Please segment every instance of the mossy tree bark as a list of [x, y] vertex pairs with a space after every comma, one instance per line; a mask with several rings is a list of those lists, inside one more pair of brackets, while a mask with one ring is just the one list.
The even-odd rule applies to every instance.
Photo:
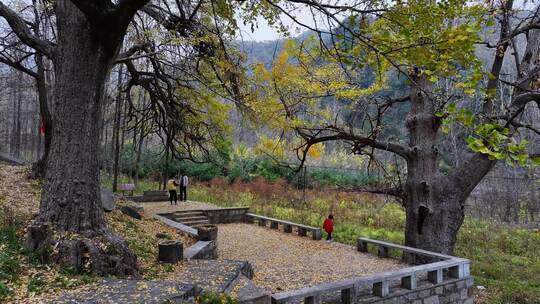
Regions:
[[58, 40], [54, 55], [56, 80], [55, 85], [53, 122], [54, 126], [51, 147], [41, 199], [40, 211], [28, 231], [28, 245], [34, 250], [43, 250], [53, 246], [52, 257], [56, 260], [71, 266], [80, 271], [86, 269], [97, 274], [138, 275], [137, 260], [123, 239], [113, 234], [107, 227], [100, 200], [99, 167], [98, 151], [99, 147], [99, 121], [101, 120], [104, 86], [122, 43], [128, 24], [138, 8], [147, 1], [121, 1], [115, 6], [106, 0], [90, 4], [83, 1], [58, 0], [55, 4]]

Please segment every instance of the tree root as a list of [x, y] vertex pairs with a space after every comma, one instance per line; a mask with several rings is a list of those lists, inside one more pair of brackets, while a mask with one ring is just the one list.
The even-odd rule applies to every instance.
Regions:
[[33, 163], [28, 178], [31, 179], [41, 179], [45, 177], [46, 165], [46, 161], [43, 157], [36, 162]]
[[121, 277], [131, 276], [136, 278], [140, 277], [137, 259], [133, 252], [129, 249], [125, 241], [120, 237], [115, 235], [108, 230], [100, 233], [93, 231], [78, 233], [66, 232], [58, 234], [50, 230], [46, 224], [40, 224], [34, 223], [29, 227], [27, 237], [27, 244], [30, 250], [40, 253], [49, 252], [51, 261], [71, 268], [79, 273], [89, 272], [100, 276], [113, 275]]

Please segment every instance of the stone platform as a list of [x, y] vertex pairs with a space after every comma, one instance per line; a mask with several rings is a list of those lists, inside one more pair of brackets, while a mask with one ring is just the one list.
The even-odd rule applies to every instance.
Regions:
[[242, 275], [250, 279], [253, 279], [253, 270], [251, 265], [247, 261], [225, 260], [191, 260], [182, 272], [174, 274], [174, 281], [184, 284], [193, 284], [201, 288], [205, 291], [216, 292], [221, 293], [230, 291], [235, 285], [236, 280]]
[[45, 303], [94, 304], [118, 304], [141, 303], [150, 304], [194, 302], [194, 297], [204, 292], [229, 293], [236, 287], [241, 278], [253, 278], [253, 271], [251, 265], [246, 261], [223, 260], [193, 260], [185, 262], [182, 272], [173, 274], [168, 280], [160, 281], [106, 279], [99, 283], [69, 292], [64, 293], [56, 298]]
[[199, 294], [200, 290], [194, 284], [183, 284], [172, 281], [154, 281], [132, 280], [107, 279], [98, 284], [86, 287], [85, 288], [63, 294], [57, 298], [47, 303], [92, 304], [109, 304], [116, 303], [120, 304], [137, 303], [155, 304], [168, 303], [185, 303], [193, 300], [193, 298]]

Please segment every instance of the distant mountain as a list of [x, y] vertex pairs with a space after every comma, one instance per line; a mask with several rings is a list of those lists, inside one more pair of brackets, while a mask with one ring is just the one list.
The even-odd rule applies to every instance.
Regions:
[[263, 42], [251, 41], [245, 41], [240, 43], [240, 47], [241, 51], [247, 55], [247, 64], [250, 65], [256, 63], [263, 63], [269, 66], [272, 62], [275, 56], [277, 56], [282, 50], [285, 39], [281, 39], [279, 40], [267, 41]]
[[276, 40], [262, 41], [261, 42], [255, 41], [239, 41], [237, 42], [240, 48], [240, 50], [247, 54], [247, 64], [250, 65], [254, 63], [264, 63], [268, 67], [270, 66], [276, 56], [283, 50], [283, 46], [285, 42], [289, 39], [295, 39], [301, 41], [309, 37], [314, 32], [310, 31], [307, 31], [295, 37], [280, 39]]

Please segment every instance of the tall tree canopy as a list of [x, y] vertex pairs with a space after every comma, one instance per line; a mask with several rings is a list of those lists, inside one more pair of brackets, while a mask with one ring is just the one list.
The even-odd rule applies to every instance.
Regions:
[[[479, 6], [456, 0], [434, 2], [421, 0], [403, 2], [353, 1], [273, 0], [179, 0], [174, 2], [163, 0], [58, 0], [33, 3], [43, 12], [28, 16], [24, 2], [0, 5], [0, 15], [20, 42], [39, 61], [45, 57], [54, 67], [50, 149], [48, 157], [39, 213], [28, 230], [28, 245], [34, 250], [53, 249], [53, 257], [80, 270], [86, 267], [99, 274], [138, 275], [136, 259], [123, 240], [110, 232], [103, 217], [99, 193], [99, 129], [106, 95], [105, 85], [115, 64], [124, 64], [130, 77], [125, 92], [132, 112], [147, 113], [146, 120], [163, 131], [165, 145], [175, 157], [191, 157], [208, 149], [202, 142], [210, 142], [221, 149], [227, 148], [223, 99], [261, 113], [261, 117], [274, 120], [274, 127], [297, 134], [303, 140], [298, 149], [301, 162], [315, 144], [333, 140], [345, 140], [356, 154], [376, 149], [391, 152], [402, 158], [408, 168], [405, 185], [387, 192], [402, 197], [407, 210], [407, 244], [447, 253], [452, 251], [456, 234], [463, 220], [463, 203], [474, 187], [499, 159], [515, 159], [525, 164], [529, 159], [524, 142], [513, 142], [520, 129], [532, 127], [520, 120], [520, 114], [539, 98], [536, 89], [539, 23], [535, 10], [515, 25], [512, 1], [503, 2], [486, 11]], [[230, 48], [229, 40], [238, 32], [238, 20], [255, 26], [259, 15], [283, 31], [278, 18], [286, 14], [300, 26], [314, 31], [319, 39], [292, 46], [277, 60], [272, 72], [258, 66], [254, 80], [259, 86], [250, 93], [240, 55]], [[443, 172], [439, 166], [441, 129], [456, 121], [471, 129], [468, 142], [473, 153], [457, 167]], [[489, 19], [489, 12], [495, 12], [500, 38], [487, 46], [496, 48], [489, 73], [485, 73], [474, 54], [475, 45], [481, 42], [480, 31]], [[409, 135], [409, 143], [391, 140], [384, 132], [385, 116], [394, 106], [409, 102], [410, 109], [405, 120]], [[501, 70], [505, 58], [515, 46], [514, 39], [526, 35], [528, 48], [522, 54], [515, 48], [516, 75], [512, 78], [503, 77]], [[321, 96], [347, 102], [351, 115], [343, 117], [321, 111]], [[409, 95], [390, 99], [384, 91], [397, 76], [408, 79]], [[483, 101], [474, 113], [458, 107], [456, 102], [473, 96]], [[308, 24], [294, 16], [301, 6], [313, 13], [314, 21]], [[138, 104], [132, 100], [135, 93], [148, 95], [151, 102]], [[19, 69], [24, 61], [11, 60], [9, 64]], [[510, 94], [499, 94], [497, 88], [509, 87]], [[37, 24], [45, 15], [47, 30]]]
[[[283, 138], [291, 138], [285, 134], [297, 135], [302, 141], [289, 141], [289, 148], [294, 148], [301, 164], [313, 149], [319, 149], [324, 142], [343, 141], [351, 153], [387, 157], [390, 153], [400, 158], [406, 180], [392, 179], [381, 189], [368, 189], [373, 192], [394, 195], [401, 200], [406, 209], [406, 245], [451, 254], [464, 218], [465, 201], [474, 188], [498, 161], [527, 166], [539, 164], [538, 151], [532, 151], [524, 138], [540, 134], [535, 127], [539, 122], [528, 122], [523, 112], [538, 111], [539, 97], [537, 87], [539, 49], [538, 8], [527, 12], [514, 10], [512, 1], [506, 1], [487, 7], [463, 1], [428, 1], [418, 0], [387, 4], [374, 14], [352, 13], [340, 20], [338, 26], [329, 30], [314, 29], [315, 35], [302, 41], [289, 41], [270, 69], [261, 64], [255, 67], [254, 83], [258, 84], [251, 104]], [[448, 165], [444, 143], [448, 131], [457, 128], [462, 131], [463, 162]], [[476, 54], [480, 46], [493, 50], [487, 68]], [[395, 131], [397, 122], [403, 122], [408, 134], [401, 135]], [[514, 60], [512, 68], [503, 73], [503, 65], [509, 66], [507, 56]], [[525, 48], [519, 49], [517, 39], [524, 41]], [[339, 104], [336, 111], [328, 104]]]
[[[39, 214], [29, 228], [28, 245], [35, 251], [46, 251], [53, 247], [53, 258], [81, 270], [86, 267], [99, 274], [138, 275], [136, 259], [122, 239], [112, 234], [107, 227], [102, 212], [100, 198], [98, 149], [99, 145], [99, 129], [105, 97], [105, 84], [114, 65], [125, 64], [131, 77], [127, 90], [129, 98], [133, 87], [140, 87], [150, 95], [149, 111], [152, 122], [165, 132], [168, 148], [176, 144], [181, 149], [171, 149], [172, 153], [188, 155], [195, 149], [206, 149], [200, 142], [204, 139], [223, 145], [223, 105], [216, 99], [229, 93], [240, 94], [233, 66], [236, 58], [225, 50], [225, 39], [236, 27], [233, 17], [235, 3], [226, 1], [176, 1], [173, 5], [167, 1], [79, 1], [59, 0], [52, 2], [40, 2], [39, 9], [48, 12], [49, 26], [53, 29], [50, 35], [40, 36], [27, 25], [37, 23], [37, 16], [32, 22], [23, 8], [19, 14], [15, 5], [0, 3], [0, 14], [21, 43], [52, 62], [54, 69], [52, 131], [52, 141], [43, 188]], [[140, 110], [132, 103], [134, 111]]]

